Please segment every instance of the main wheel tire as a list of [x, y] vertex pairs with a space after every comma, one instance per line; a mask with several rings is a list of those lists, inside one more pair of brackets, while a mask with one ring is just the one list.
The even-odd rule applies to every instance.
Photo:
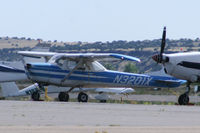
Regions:
[[189, 98], [188, 94], [187, 94], [183, 93], [185, 94], [180, 95], [178, 99], [178, 103], [181, 105], [187, 105], [189, 102]]
[[37, 90], [36, 92], [33, 92], [31, 96], [32, 100], [35, 101], [39, 101], [40, 99], [40, 94]]
[[58, 96], [59, 101], [68, 102], [69, 100], [69, 94], [64, 92], [60, 92]]
[[82, 92], [80, 92], [78, 96], [78, 102], [87, 102], [88, 100], [88, 95]]

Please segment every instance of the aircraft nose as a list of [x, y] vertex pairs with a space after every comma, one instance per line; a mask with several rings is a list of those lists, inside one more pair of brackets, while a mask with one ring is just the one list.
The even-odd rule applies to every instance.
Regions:
[[152, 58], [155, 62], [158, 62], [159, 58], [158, 60], [159, 56], [158, 58], [159, 55], [157, 54], [155, 55], [153, 55]]

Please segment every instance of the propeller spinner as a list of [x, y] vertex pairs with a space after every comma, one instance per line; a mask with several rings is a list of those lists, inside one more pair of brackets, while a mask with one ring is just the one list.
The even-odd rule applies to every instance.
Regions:
[[157, 55], [152, 56], [152, 59], [158, 63], [162, 63], [163, 59], [163, 55], [166, 42], [166, 27], [164, 27], [163, 32], [161, 45], [160, 54], [155, 54]]

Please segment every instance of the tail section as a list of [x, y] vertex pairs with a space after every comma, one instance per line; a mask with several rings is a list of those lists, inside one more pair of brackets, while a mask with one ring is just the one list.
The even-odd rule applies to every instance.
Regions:
[[2, 89], [2, 96], [5, 97], [10, 97], [21, 96], [25, 96], [30, 95], [35, 92], [40, 90], [38, 89], [39, 87], [37, 83], [34, 84], [27, 87], [23, 89], [19, 90], [18, 86], [14, 83], [16, 82], [4, 82], [6, 83], [2, 83], [0, 84]]
[[9, 82], [21, 80], [27, 80], [27, 77], [24, 70], [19, 69], [14, 67], [8, 66], [1, 64], [0, 65], [0, 82]]
[[[24, 67], [23, 62], [23, 61], [15, 62], [4, 61], [0, 61], [0, 83], [2, 90], [2, 94], [4, 97], [19, 96], [31, 95], [33, 92], [38, 91], [38, 84], [34, 84], [21, 90], [19, 90], [18, 86], [13, 82], [11, 81], [26, 80], [27, 80], [27, 76], [26, 76]], [[47, 60], [43, 58], [38, 58], [24, 57], [24, 60], [26, 62], [44, 62]], [[49, 51], [49, 47], [37, 47], [32, 50], [33, 51], [38, 51], [47, 52]]]
[[18, 87], [15, 83], [16, 82], [7, 82], [5, 83], [1, 83], [2, 95], [4, 97], [8, 97], [17, 96], [19, 92], [19, 88]]
[[[21, 80], [27, 80], [27, 77], [25, 73], [24, 65], [22, 61], [8, 62], [10, 61], [0, 61], [0, 82], [9, 82]], [[26, 63], [31, 62], [45, 62], [45, 59], [43, 58], [38, 58], [24, 57], [24, 60]], [[33, 51], [37, 51], [48, 52], [49, 50], [49, 48], [45, 47], [37, 47], [31, 50]]]

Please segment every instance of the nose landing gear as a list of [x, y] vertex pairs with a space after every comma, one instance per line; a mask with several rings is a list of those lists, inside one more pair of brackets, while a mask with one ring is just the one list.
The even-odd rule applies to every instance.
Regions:
[[190, 83], [188, 80], [186, 88], [186, 92], [184, 94], [180, 95], [178, 99], [178, 103], [181, 105], [187, 105], [189, 102], [189, 97], [190, 87]]

